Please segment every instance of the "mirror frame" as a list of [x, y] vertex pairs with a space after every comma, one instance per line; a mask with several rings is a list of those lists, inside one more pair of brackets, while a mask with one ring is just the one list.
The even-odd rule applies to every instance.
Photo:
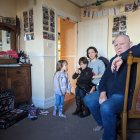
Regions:
[[8, 32], [12, 33], [10, 35], [10, 49], [17, 51], [18, 51], [19, 45], [18, 47], [19, 38], [20, 28], [19, 21], [19, 20], [16, 16], [16, 25], [13, 25], [5, 23], [0, 22], [0, 30], [10, 31]]

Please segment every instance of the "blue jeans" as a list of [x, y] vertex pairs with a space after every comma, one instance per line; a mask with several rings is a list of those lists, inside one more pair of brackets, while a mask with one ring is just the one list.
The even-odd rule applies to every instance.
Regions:
[[75, 90], [76, 96], [79, 96], [83, 99], [86, 94], [86, 92], [82, 89], [81, 89], [77, 86]]
[[63, 95], [55, 94], [55, 105], [56, 109], [59, 108], [59, 111], [62, 112], [64, 104], [64, 100], [65, 96]]
[[118, 113], [122, 112], [123, 108], [124, 97], [123, 93], [113, 93], [106, 101], [101, 104], [99, 104], [99, 95], [98, 91], [93, 93], [92, 93], [84, 97], [84, 102], [85, 104], [89, 109], [92, 115], [98, 124], [99, 126], [103, 126], [104, 128], [103, 140], [115, 140], [116, 134], [116, 113]]

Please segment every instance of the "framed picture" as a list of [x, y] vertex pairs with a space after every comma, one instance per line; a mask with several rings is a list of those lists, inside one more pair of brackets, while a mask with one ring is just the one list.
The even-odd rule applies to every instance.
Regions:
[[31, 32], [34, 32], [34, 28], [33, 17], [33, 9], [30, 9], [29, 12], [29, 29], [30, 27], [29, 31]]
[[133, 10], [133, 4], [129, 3], [130, 4], [125, 4], [125, 12], [128, 12]]
[[49, 26], [43, 25], [43, 30], [45, 31], [49, 31]]
[[137, 3], [138, 7], [140, 7], [140, 0], [138, 0]]
[[43, 38], [46, 39], [51, 40], [55, 40], [55, 34], [54, 36], [55, 28], [55, 13], [53, 9], [49, 9], [48, 7], [42, 7], [43, 19]]
[[28, 16], [28, 12], [26, 11], [23, 12], [23, 17], [24, 27], [24, 31], [27, 32], [29, 31], [29, 25]]
[[45, 39], [49, 39], [49, 34], [47, 32], [43, 32], [43, 38]]
[[126, 34], [126, 27], [127, 29], [126, 20], [127, 19], [126, 16], [122, 15], [124, 16], [116, 17], [114, 18], [113, 21], [112, 36], [113, 37], [114, 37], [120, 34]]
[[49, 9], [46, 7], [42, 7], [43, 13], [43, 24], [48, 25], [49, 23]]

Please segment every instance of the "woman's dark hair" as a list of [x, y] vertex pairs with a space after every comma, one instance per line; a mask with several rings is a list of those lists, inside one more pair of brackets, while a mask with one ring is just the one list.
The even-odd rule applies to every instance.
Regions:
[[[98, 52], [96, 48], [92, 46], [91, 45], [88, 49], [87, 47], [87, 56], [89, 59], [88, 51], [91, 49], [95, 51], [95, 53], [99, 54], [98, 53]], [[98, 55], [95, 56], [98, 57]]]
[[79, 60], [79, 65], [80, 65], [82, 61], [83, 64], [87, 64], [88, 66], [88, 59], [85, 57], [81, 57]]

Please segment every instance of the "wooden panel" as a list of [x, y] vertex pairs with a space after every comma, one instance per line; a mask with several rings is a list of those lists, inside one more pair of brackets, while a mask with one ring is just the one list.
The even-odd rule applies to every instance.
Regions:
[[0, 70], [0, 89], [12, 89], [15, 97], [15, 103], [17, 104], [21, 102], [29, 102], [31, 99], [31, 94], [32, 96], [31, 91], [31, 65], [27, 64], [24, 64], [19, 67], [1, 67]]
[[0, 77], [5, 77], [5, 68], [0, 68]]
[[21, 76], [25, 77], [27, 74], [27, 68], [25, 67], [18, 67], [16, 68], [8, 68], [8, 72], [7, 73], [8, 77], [21, 77]]
[[17, 62], [17, 60], [15, 59], [4, 59], [0, 58], [0, 64], [16, 64]]
[[14, 96], [16, 97], [15, 100], [16, 104], [17, 102], [20, 103], [18, 102], [28, 101], [29, 100], [28, 97], [29, 97], [28, 93], [29, 95], [28, 90], [28, 85], [27, 87], [28, 83], [27, 80], [23, 78], [22, 79], [19, 77], [15, 78], [8, 78], [8, 84], [9, 88], [13, 90]]
[[5, 89], [6, 89], [6, 77], [5, 68], [0, 68], [0, 90]]
[[5, 85], [6, 82], [5, 77], [0, 77], [0, 90], [6, 89], [6, 83]]

